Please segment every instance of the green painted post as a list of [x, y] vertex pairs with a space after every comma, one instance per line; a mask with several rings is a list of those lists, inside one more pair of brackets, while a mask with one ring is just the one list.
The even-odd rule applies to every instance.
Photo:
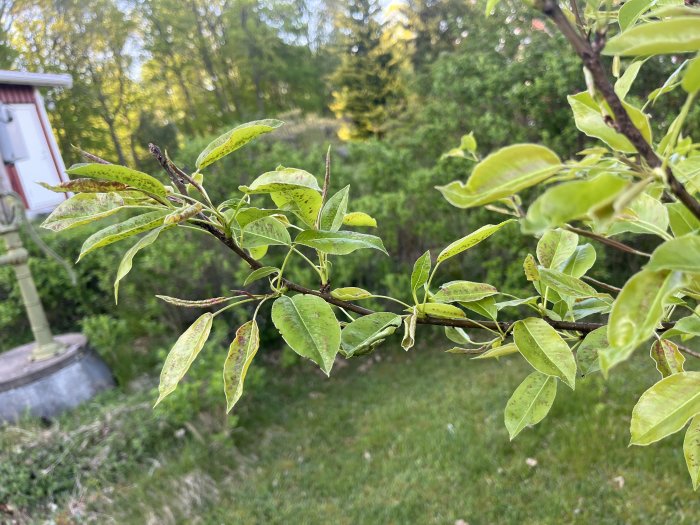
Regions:
[[18, 225], [14, 222], [7, 224], [0, 222], [0, 236], [4, 241], [8, 252], [0, 257], [0, 266], [9, 265], [13, 267], [20, 289], [24, 304], [36, 343], [35, 347], [32, 353], [32, 359], [36, 361], [50, 358], [61, 353], [65, 349], [62, 344], [54, 340], [28, 264], [28, 252], [22, 245], [21, 239], [18, 233]]

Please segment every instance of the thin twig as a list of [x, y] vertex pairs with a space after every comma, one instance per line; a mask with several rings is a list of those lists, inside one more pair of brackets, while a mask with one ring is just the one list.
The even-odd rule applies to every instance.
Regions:
[[189, 195], [185, 184], [185, 179], [177, 172], [173, 163], [168, 161], [161, 151], [159, 147], [153, 143], [149, 143], [148, 147], [149, 151], [159, 163], [178, 190], [183, 195]]
[[565, 228], [570, 231], [579, 235], [593, 239], [621, 251], [635, 255], [651, 258], [651, 254], [638, 250], [619, 241], [602, 236], [590, 231], [567, 225]]
[[76, 146], [72, 146], [82, 157], [91, 162], [102, 164], [111, 164], [110, 162], [96, 155], [87, 152]]
[[700, 353], [693, 350], [679, 343], [675, 343], [679, 350], [684, 353], [688, 355], [692, 356], [696, 358], [700, 358]]
[[582, 279], [600, 288], [608, 291], [612, 293], [617, 293], [621, 292], [621, 288], [616, 287], [611, 285], [597, 280], [591, 277], [587, 276], [583, 276]]

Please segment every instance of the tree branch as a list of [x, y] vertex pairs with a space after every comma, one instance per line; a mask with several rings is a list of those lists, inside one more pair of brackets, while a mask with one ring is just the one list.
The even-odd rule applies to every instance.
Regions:
[[567, 225], [565, 228], [570, 231], [579, 235], [593, 239], [621, 251], [632, 254], [649, 258], [652, 256], [645, 252], [640, 251], [619, 241], [596, 234], [590, 231]]
[[654, 151], [651, 145], [644, 137], [639, 129], [634, 125], [621, 100], [617, 95], [603, 67], [600, 57], [600, 52], [604, 44], [604, 34], [596, 34], [595, 47], [578, 33], [561, 10], [557, 0], [541, 0], [539, 4], [541, 11], [554, 22], [560, 31], [568, 40], [590, 73], [595, 86], [610, 107], [615, 119], [613, 125], [615, 129], [629, 140], [651, 169], [664, 168], [664, 176], [672, 193], [689, 209], [694, 216], [700, 219], [700, 202], [694, 198], [674, 175], [668, 164], [664, 167], [662, 161]]

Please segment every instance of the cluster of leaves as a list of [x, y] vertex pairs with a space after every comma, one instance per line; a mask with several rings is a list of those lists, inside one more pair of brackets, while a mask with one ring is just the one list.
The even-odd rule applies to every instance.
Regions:
[[[683, 446], [694, 487], [699, 485], [700, 464], [700, 372], [684, 372], [683, 342], [700, 334], [700, 206], [692, 195], [700, 191], [698, 145], [682, 133], [689, 109], [700, 88], [700, 58], [686, 60], [656, 95], [679, 88], [687, 92], [687, 101], [661, 140], [654, 140], [648, 115], [624, 99], [648, 55], [700, 52], [700, 17], [696, 8], [630, 1], [618, 12], [589, 1], [584, 11], [562, 11], [557, 2], [537, 4], [562, 30], [586, 64], [588, 90], [568, 97], [577, 128], [601, 144], [580, 152], [577, 160], [563, 161], [552, 150], [537, 144], [515, 144], [480, 159], [476, 139], [472, 133], [447, 155], [477, 162], [466, 182], [456, 181], [438, 188], [447, 201], [460, 208], [484, 207], [509, 219], [485, 225], [445, 247], [434, 261], [427, 251], [415, 263], [410, 280], [410, 302], [354, 287], [331, 288], [332, 259], [365, 248], [387, 253], [379, 237], [342, 228], [376, 226], [371, 216], [349, 209], [349, 186], [329, 197], [330, 160], [322, 186], [311, 172], [281, 166], [239, 187], [240, 194], [215, 206], [203, 186], [206, 168], [255, 138], [281, 126], [280, 120], [261, 120], [239, 126], [210, 143], [199, 156], [194, 174], [185, 173], [166, 157], [159, 158], [173, 185], [167, 187], [153, 177], [128, 168], [100, 162], [76, 165], [67, 170], [74, 180], [52, 189], [77, 193], [53, 212], [43, 225], [54, 230], [68, 229], [130, 208], [140, 213], [94, 234], [85, 241], [79, 257], [123, 239], [145, 233], [125, 254], [116, 273], [115, 300], [120, 282], [131, 270], [134, 256], [174, 226], [207, 231], [247, 262], [251, 271], [242, 286], [267, 278], [270, 291], [258, 295], [242, 289], [231, 295], [195, 301], [161, 296], [164, 301], [186, 307], [219, 308], [201, 315], [176, 342], [163, 366], [157, 403], [174, 391], [209, 337], [214, 318], [238, 304], [258, 303], [252, 318], [238, 329], [222, 368], [229, 411], [241, 396], [245, 375], [261, 343], [257, 319], [261, 304], [273, 299], [271, 319], [291, 349], [329, 374], [338, 353], [348, 358], [368, 353], [403, 326], [402, 346], [407, 350], [414, 346], [417, 324], [444, 325], [447, 338], [458, 345], [449, 351], [485, 358], [521, 354], [534, 369], [509, 399], [504, 416], [511, 438], [544, 418], [554, 401], [559, 380], [574, 389], [578, 374], [607, 373], [652, 338], [651, 355], [662, 379], [642, 395], [631, 416], [632, 444], [647, 445], [678, 431], [692, 420]], [[456, 279], [432, 288], [441, 263], [470, 249], [516, 220], [524, 234], [540, 237], [535, 254], [526, 256], [522, 267], [535, 292], [531, 297], [511, 296], [490, 284]], [[649, 260], [621, 289], [585, 276], [597, 260], [593, 245], [579, 243], [582, 235]], [[294, 258], [318, 274], [319, 291], [288, 281], [284, 272]], [[651, 255], [615, 239], [621, 234], [655, 236], [661, 241]], [[401, 311], [372, 311], [355, 303], [371, 298], [388, 300], [401, 307]], [[498, 320], [503, 309], [530, 308], [534, 315], [520, 320]], [[287, 250], [281, 266], [265, 266], [261, 261], [276, 246]], [[610, 86], [598, 54], [612, 55], [616, 85]], [[545, 191], [526, 207], [519, 193], [536, 186], [546, 186]], [[474, 341], [464, 328], [482, 328], [491, 335], [485, 341]], [[619, 24], [619, 34], [607, 41], [607, 32]], [[269, 209], [255, 206], [260, 198], [268, 199]], [[622, 73], [622, 57], [634, 57]], [[630, 18], [630, 4], [639, 11]], [[586, 27], [596, 36], [592, 45]]]

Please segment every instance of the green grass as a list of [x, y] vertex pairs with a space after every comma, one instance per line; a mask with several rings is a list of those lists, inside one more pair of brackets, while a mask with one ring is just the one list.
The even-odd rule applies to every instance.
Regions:
[[[306, 364], [293, 370], [275, 370], [266, 388], [242, 399], [239, 410], [240, 426], [229, 438], [202, 436], [169, 443], [150, 473], [145, 468], [132, 472], [128, 479], [86, 499], [87, 516], [112, 516], [117, 523], [141, 523], [150, 518], [159, 523], [323, 523], [346, 524], [375, 523], [454, 523], [461, 519], [472, 525], [498, 523], [594, 523], [695, 524], [700, 520], [700, 500], [691, 488], [681, 451], [682, 433], [648, 448], [627, 448], [629, 417], [636, 398], [657, 379], [642, 353], [606, 382], [598, 375], [580, 381], [574, 393], [561, 383], [554, 409], [544, 421], [510, 442], [502, 420], [503, 407], [511, 393], [529, 371], [518, 358], [482, 363], [424, 348], [405, 353], [384, 347], [380, 361], [356, 360], [327, 379]], [[537, 460], [537, 466], [527, 466], [527, 457]]]

